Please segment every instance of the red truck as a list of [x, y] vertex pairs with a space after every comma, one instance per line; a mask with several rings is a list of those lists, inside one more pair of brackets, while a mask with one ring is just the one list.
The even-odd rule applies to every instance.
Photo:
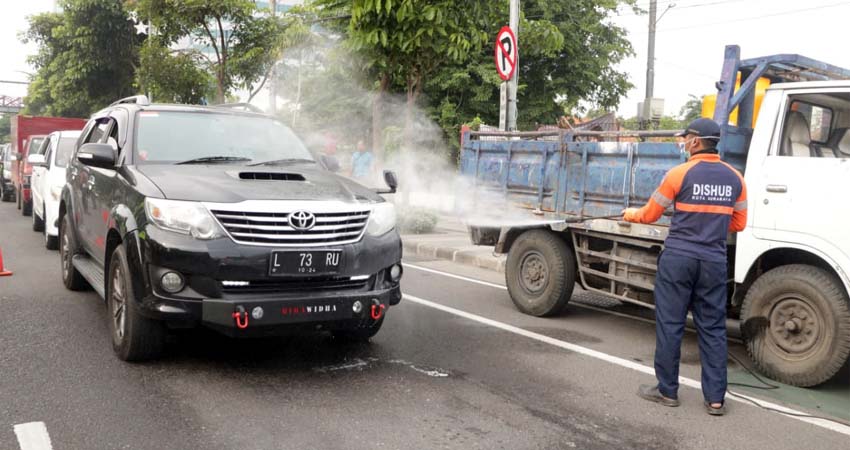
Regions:
[[41, 117], [21, 115], [17, 115], [12, 118], [11, 125], [11, 134], [12, 154], [16, 154], [16, 160], [12, 164], [12, 183], [16, 192], [17, 206], [25, 217], [32, 213], [32, 197], [30, 187], [30, 180], [32, 168], [26, 161], [29, 154], [38, 150], [45, 136], [53, 131], [70, 130], [81, 130], [86, 124], [86, 119], [49, 117]]

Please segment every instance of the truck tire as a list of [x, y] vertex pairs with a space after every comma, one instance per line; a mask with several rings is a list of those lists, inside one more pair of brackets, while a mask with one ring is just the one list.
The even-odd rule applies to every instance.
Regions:
[[75, 291], [83, 290], [89, 287], [88, 283], [72, 264], [73, 257], [79, 253], [79, 248], [74, 234], [71, 228], [69, 216], [67, 213], [63, 218], [60, 224], [59, 239], [61, 244], [59, 249], [60, 251], [60, 259], [62, 263], [62, 274], [63, 282], [67, 289]]
[[122, 245], [118, 245], [113, 252], [108, 269], [107, 295], [108, 315], [114, 351], [119, 358], [125, 361], [141, 361], [159, 358], [165, 348], [166, 331], [163, 323], [143, 317], [137, 309], [132, 286], [131, 274], [124, 249]]
[[45, 227], [44, 220], [38, 216], [39, 215], [34, 212], [36, 211], [32, 211], [32, 230], [35, 232], [40, 232], [44, 231]]
[[365, 342], [376, 335], [381, 329], [385, 316], [383, 316], [368, 327], [359, 327], [354, 329], [340, 330], [336, 330], [332, 332], [334, 338], [342, 341], [353, 342]]
[[838, 279], [823, 269], [807, 265], [787, 265], [769, 271], [757, 279], [747, 293], [742, 305], [741, 318], [741, 329], [749, 354], [759, 371], [780, 382], [796, 386], [807, 387], [818, 385], [832, 378], [846, 362], [850, 353], [850, 308], [847, 295]]
[[554, 233], [547, 230], [531, 230], [523, 233], [516, 239], [509, 251], [506, 264], [506, 284], [512, 300], [517, 308], [523, 313], [540, 317], [550, 316], [560, 313], [569, 301], [575, 285], [576, 273], [576, 262], [574, 254], [562, 239]]

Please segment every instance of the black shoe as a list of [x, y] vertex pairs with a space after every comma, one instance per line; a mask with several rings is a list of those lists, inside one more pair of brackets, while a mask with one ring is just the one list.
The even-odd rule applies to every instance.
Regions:
[[678, 399], [666, 397], [660, 393], [657, 386], [649, 385], [641, 385], [638, 391], [638, 395], [642, 398], [646, 400], [662, 404], [662, 405], [670, 407], [677, 407], [681, 404]]
[[722, 416], [726, 414], [726, 407], [725, 402], [721, 403], [721, 406], [718, 408], [711, 406], [711, 403], [706, 401], [704, 403], [706, 410], [709, 415]]

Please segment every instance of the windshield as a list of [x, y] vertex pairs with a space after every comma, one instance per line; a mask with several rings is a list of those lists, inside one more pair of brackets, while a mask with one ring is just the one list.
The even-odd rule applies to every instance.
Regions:
[[77, 139], [76, 137], [67, 137], [60, 139], [56, 153], [55, 160], [55, 165], [62, 168], [66, 167], [71, 157], [74, 147], [76, 143]]
[[302, 142], [288, 127], [273, 119], [262, 117], [200, 112], [164, 112], [144, 111], [139, 113], [136, 152], [139, 164], [152, 163], [175, 163], [203, 158], [216, 163], [240, 161], [245, 162], [249, 161], [258, 162], [293, 158], [314, 161], [313, 157]]

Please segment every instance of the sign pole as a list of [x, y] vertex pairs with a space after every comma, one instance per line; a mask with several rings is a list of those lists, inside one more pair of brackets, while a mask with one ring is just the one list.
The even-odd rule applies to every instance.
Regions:
[[[517, 128], [517, 111], [516, 98], [518, 82], [518, 50], [515, 54], [513, 75], [510, 80], [508, 90], [507, 131], [515, 131]], [[510, 16], [509, 27], [513, 30], [514, 36], [518, 36], [519, 32], [519, 22], [520, 0], [510, 0]], [[515, 44], [518, 49], [518, 39], [516, 38]]]
[[507, 131], [507, 121], [508, 99], [508, 82], [503, 81], [500, 85], [500, 97], [499, 101], [500, 107], [499, 123], [499, 127], [500, 131]]

